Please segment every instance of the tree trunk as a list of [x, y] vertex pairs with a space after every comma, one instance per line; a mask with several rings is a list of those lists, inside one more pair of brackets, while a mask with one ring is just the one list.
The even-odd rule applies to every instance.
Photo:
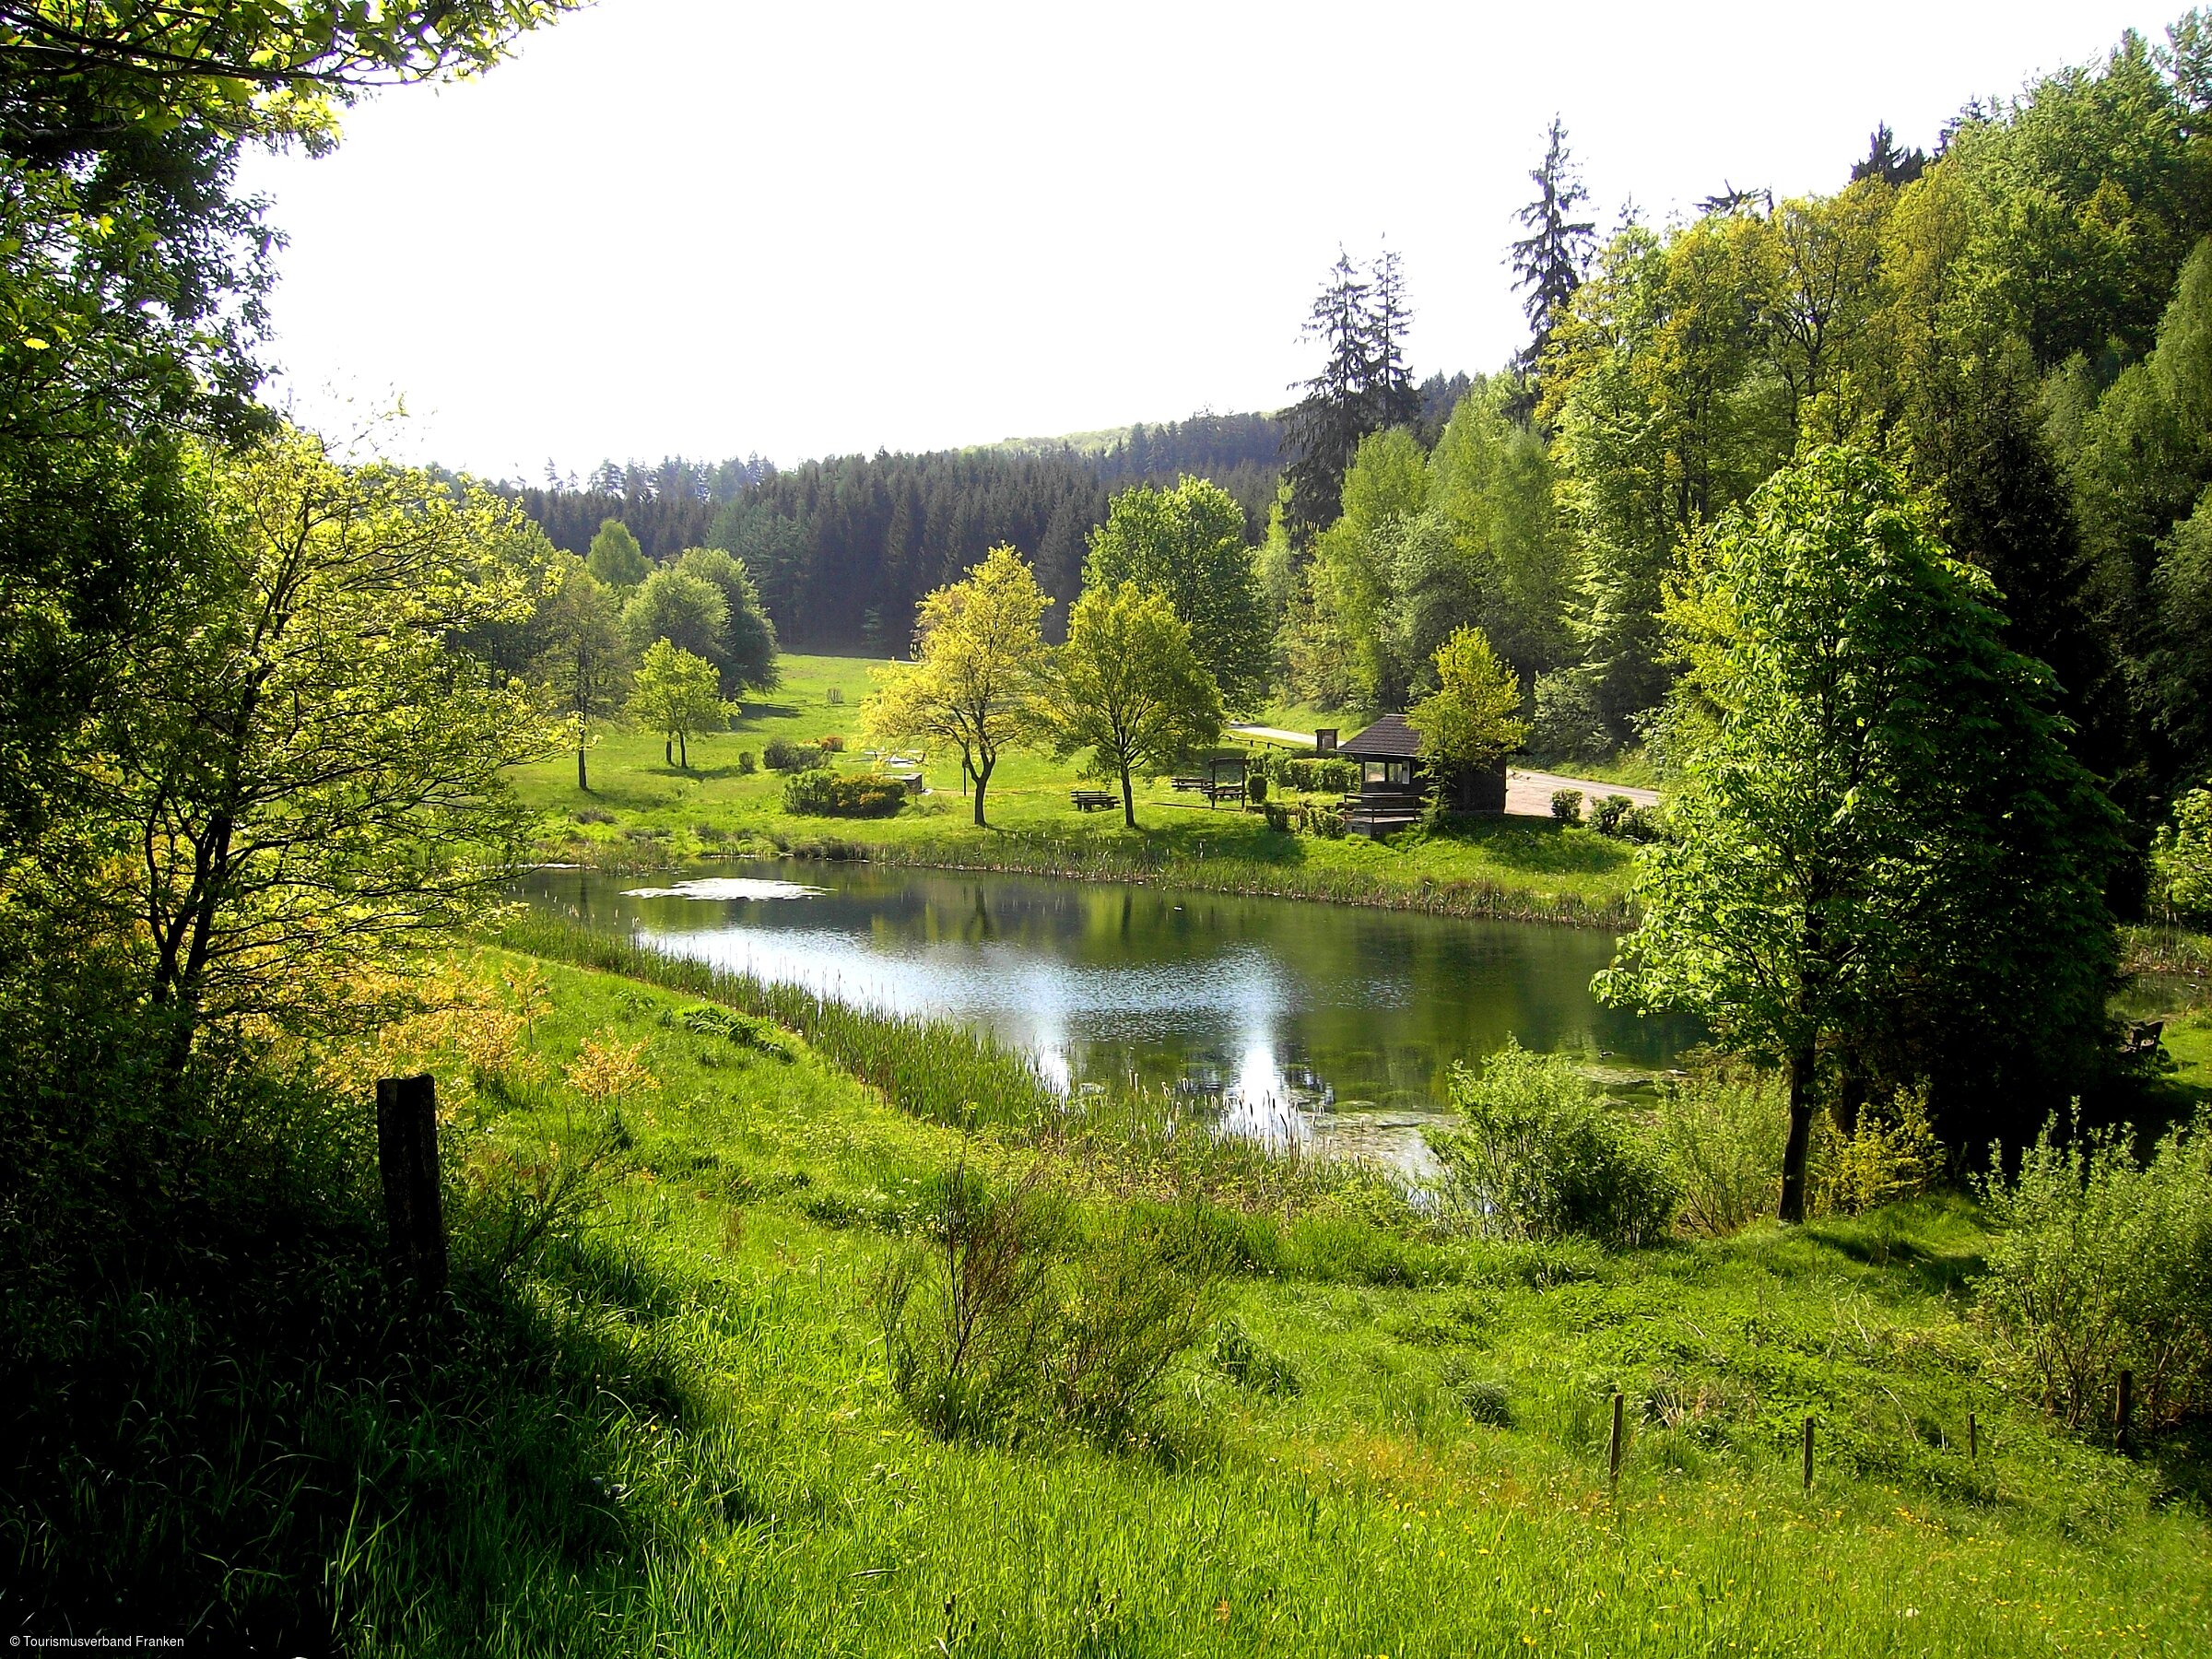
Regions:
[[577, 783], [580, 792], [589, 793], [584, 744], [580, 740], [579, 747], [577, 751]]
[[1124, 766], [1120, 772], [1121, 789], [1126, 828], [1134, 830], [1138, 827], [1134, 814], [1132, 785], [1129, 770]]
[[988, 761], [981, 769], [973, 771], [974, 787], [972, 801], [972, 819], [975, 827], [986, 827], [984, 812], [984, 798], [988, 779], [994, 767], [994, 761]]
[[1809, 1043], [1791, 1056], [1787, 1139], [1784, 1151], [1779, 1218], [1787, 1223], [1803, 1223], [1806, 1212], [1806, 1188], [1813, 1110], [1811, 1099], [1816, 1062], [1815, 1049]]
[[1838, 1131], [1847, 1139], [1856, 1135], [1862, 1110], [1868, 1092], [1867, 1080], [1853, 1067], [1847, 1067], [1840, 1079], [1837, 1096], [1831, 1106], [1831, 1118]]
[[664, 756], [665, 767], [675, 765], [675, 746], [673, 738], [665, 735], [664, 749]]
[[677, 738], [677, 747], [680, 769], [688, 771], [688, 735], [679, 732]]

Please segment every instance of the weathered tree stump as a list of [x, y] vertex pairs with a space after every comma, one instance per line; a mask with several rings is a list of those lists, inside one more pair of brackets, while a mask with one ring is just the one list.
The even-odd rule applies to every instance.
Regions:
[[444, 1290], [449, 1267], [442, 1214], [434, 1079], [429, 1075], [378, 1079], [377, 1099], [379, 1158], [392, 1263], [395, 1271], [410, 1279], [426, 1298]]

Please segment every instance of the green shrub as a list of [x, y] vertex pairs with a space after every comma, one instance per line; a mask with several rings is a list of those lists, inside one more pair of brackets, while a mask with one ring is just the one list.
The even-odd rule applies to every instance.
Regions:
[[893, 780], [866, 777], [842, 777], [825, 770], [807, 770], [788, 777], [783, 789], [783, 808], [794, 815], [882, 818], [896, 815], [907, 798], [903, 785]]
[[1925, 1088], [1871, 1102], [1861, 1110], [1853, 1133], [1845, 1136], [1826, 1115], [1819, 1120], [1810, 1164], [1813, 1208], [1820, 1214], [1853, 1214], [1927, 1193], [1944, 1172], [1944, 1153], [1930, 1124]]
[[1633, 809], [1634, 804], [1630, 797], [1613, 793], [1596, 801], [1592, 810], [1591, 823], [1599, 834], [1610, 837], [1621, 835], [1625, 816]]
[[2090, 1428], [2106, 1420], [2120, 1371], [2132, 1371], [2142, 1419], [2148, 1424], [2170, 1422], [2212, 1411], [2212, 1112], [2200, 1108], [2193, 1123], [2164, 1136], [2145, 1166], [2116, 1132], [2093, 1133], [2062, 1145], [2049, 1125], [2023, 1157], [2017, 1180], [1986, 1180], [1982, 1194], [2000, 1231], [1989, 1253], [1980, 1306], [2047, 1407], [2071, 1427]]
[[1637, 1246], [1665, 1236], [1676, 1213], [1677, 1189], [1646, 1135], [1604, 1106], [1567, 1056], [1533, 1054], [1512, 1041], [1487, 1059], [1479, 1075], [1462, 1065], [1454, 1067], [1449, 1096], [1464, 1127], [1424, 1132], [1444, 1171], [1444, 1200], [1480, 1231], [1495, 1238], [1530, 1240], [1580, 1233], [1608, 1246]]
[[1685, 1225], [1710, 1235], [1724, 1235], [1775, 1213], [1779, 1202], [1780, 1176], [1787, 1128], [1786, 1101], [1781, 1081], [1747, 1069], [1704, 1073], [1662, 1088], [1654, 1124], [1654, 1141], [1679, 1196], [1680, 1217]]
[[818, 745], [796, 743], [778, 735], [770, 739], [762, 750], [762, 760], [769, 770], [782, 772], [796, 772], [826, 764], [823, 749]]
[[1551, 794], [1549, 804], [1551, 816], [1555, 821], [1564, 825], [1576, 825], [1582, 822], [1583, 792], [1574, 789], [1561, 789]]
[[1308, 803], [1301, 810], [1301, 828], [1307, 832], [1320, 839], [1341, 839], [1347, 832], [1345, 814], [1339, 807]]
[[1271, 831], [1287, 832], [1290, 830], [1291, 820], [1289, 809], [1276, 801], [1264, 804], [1263, 810], [1267, 827]]
[[740, 775], [753, 775], [758, 770], [758, 758], [752, 750], [747, 749], [738, 751], [736, 758], [736, 770]]
[[1255, 760], [1255, 768], [1276, 787], [1305, 793], [1343, 794], [1357, 789], [1359, 780], [1356, 765], [1350, 761], [1318, 756], [1293, 757], [1277, 748], [1264, 748]]
[[1631, 806], [1618, 817], [1618, 832], [1621, 839], [1640, 843], [1647, 843], [1664, 839], [1665, 829], [1664, 817], [1657, 808], [1636, 806]]
[[799, 1040], [796, 1034], [771, 1019], [716, 1004], [701, 1004], [685, 1008], [672, 1018], [685, 1030], [695, 1034], [720, 1037], [736, 1045], [762, 1053], [787, 1063], [795, 1059]]
[[1254, 805], [1264, 805], [1267, 799], [1269, 781], [1264, 771], [1255, 771], [1249, 773], [1246, 780], [1246, 790], [1249, 801]]
[[1011, 1441], [1042, 1428], [1076, 1429], [1113, 1445], [1132, 1439], [1159, 1405], [1169, 1368], [1203, 1330], [1214, 1284], [1213, 1253], [1197, 1234], [1171, 1238], [1125, 1215], [1100, 1237], [1077, 1238], [1069, 1205], [1035, 1172], [1000, 1193], [961, 1160], [943, 1181], [930, 1222], [933, 1241], [895, 1257], [876, 1282], [876, 1307], [896, 1391], [918, 1422], [940, 1437]]

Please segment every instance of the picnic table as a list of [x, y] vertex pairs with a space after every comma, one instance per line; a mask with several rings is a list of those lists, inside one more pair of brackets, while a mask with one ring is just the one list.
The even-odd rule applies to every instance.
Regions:
[[1112, 792], [1094, 789], [1075, 789], [1070, 792], [1071, 801], [1077, 811], [1086, 813], [1097, 809], [1108, 809], [1118, 804], [1118, 798]]
[[1234, 782], [1213, 782], [1202, 777], [1179, 777], [1171, 778], [1171, 788], [1180, 793], [1196, 793], [1206, 797], [1210, 806], [1228, 800], [1242, 801], [1246, 794], [1246, 786], [1241, 779]]

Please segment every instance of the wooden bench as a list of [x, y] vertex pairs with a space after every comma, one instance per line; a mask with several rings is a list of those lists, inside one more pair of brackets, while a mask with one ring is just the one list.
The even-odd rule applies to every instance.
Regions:
[[1118, 804], [1118, 797], [1114, 793], [1104, 790], [1075, 789], [1070, 792], [1071, 802], [1077, 811], [1087, 813], [1092, 810], [1111, 808]]
[[1206, 781], [1203, 778], [1193, 776], [1176, 776], [1171, 779], [1171, 786], [1174, 791], [1180, 793], [1206, 793], [1208, 786]]
[[2122, 1045], [2121, 1054], [2124, 1061], [2156, 1057], [2160, 1051], [2163, 1025], [2163, 1020], [2133, 1023]]

